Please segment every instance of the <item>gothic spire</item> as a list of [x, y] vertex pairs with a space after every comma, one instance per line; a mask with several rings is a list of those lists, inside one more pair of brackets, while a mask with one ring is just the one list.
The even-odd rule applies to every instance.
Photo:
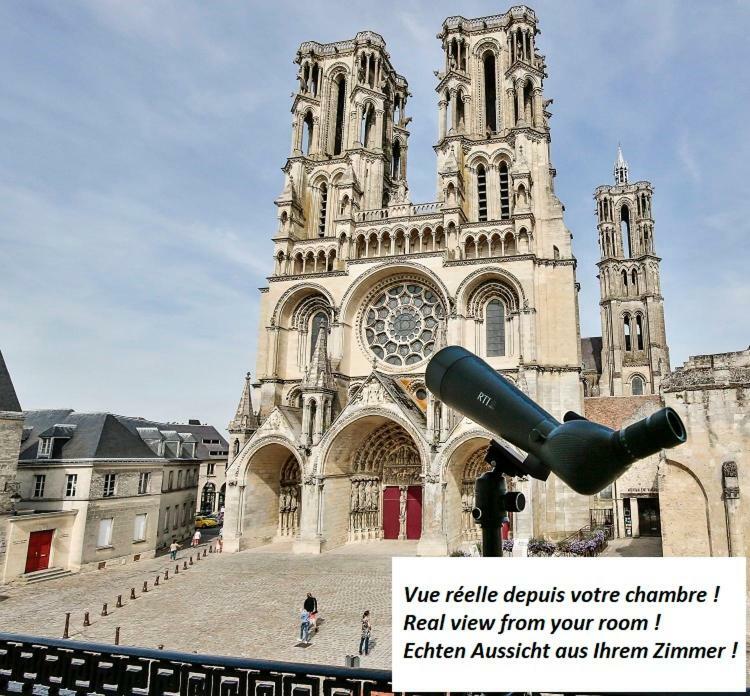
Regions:
[[252, 430], [253, 431], [258, 428], [258, 419], [252, 408], [251, 389], [251, 374], [246, 372], [245, 382], [241, 398], [238, 405], [236, 413], [228, 428], [229, 432], [233, 433]]
[[620, 144], [618, 142], [617, 158], [614, 167], [615, 184], [628, 184], [628, 163], [624, 160]]
[[310, 389], [334, 389], [333, 378], [327, 351], [327, 325], [323, 323], [318, 332], [312, 356], [306, 372], [303, 384], [303, 388]]

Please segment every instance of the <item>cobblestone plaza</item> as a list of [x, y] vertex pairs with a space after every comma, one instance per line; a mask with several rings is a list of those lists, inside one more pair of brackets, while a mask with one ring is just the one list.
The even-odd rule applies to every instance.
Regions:
[[[70, 639], [114, 644], [116, 626], [121, 628], [120, 644], [190, 652], [326, 664], [343, 665], [345, 655], [357, 653], [360, 631], [360, 618], [364, 608], [372, 611], [374, 646], [369, 657], [362, 658], [362, 666], [391, 669], [390, 591], [391, 555], [395, 550], [374, 545], [373, 553], [352, 553], [346, 547], [335, 553], [302, 558], [280, 543], [276, 551], [209, 554], [184, 570], [184, 563], [193, 552], [183, 549], [178, 555], [180, 574], [174, 575], [175, 564], [166, 556], [32, 585], [0, 587], [0, 631], [60, 638], [63, 634], [66, 611], [71, 613]], [[307, 591], [317, 597], [323, 622], [308, 648], [295, 647], [299, 636], [299, 615]], [[403, 542], [395, 551], [413, 555], [413, 544]], [[84, 611], [90, 611], [91, 626], [83, 627]], [[108, 603], [108, 617], [101, 616], [103, 603]], [[136, 589], [137, 600], [129, 600], [131, 587]], [[122, 608], [116, 608], [117, 596], [122, 595]], [[148, 581], [149, 593], [142, 593], [144, 581]], [[152, 587], [157, 574], [160, 578], [159, 587]], [[169, 569], [169, 579], [164, 581], [164, 571]]]

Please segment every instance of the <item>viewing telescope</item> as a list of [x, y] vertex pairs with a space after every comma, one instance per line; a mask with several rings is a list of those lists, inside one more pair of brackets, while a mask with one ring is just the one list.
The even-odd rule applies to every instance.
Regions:
[[488, 462], [493, 451], [498, 462], [502, 459], [502, 473], [518, 476], [528, 475], [540, 480], [546, 480], [552, 471], [577, 493], [587, 495], [598, 493], [628, 469], [634, 461], [686, 442], [686, 430], [678, 414], [671, 407], [663, 408], [644, 419], [617, 431], [590, 421], [571, 411], [566, 413], [561, 423], [479, 357], [459, 346], [447, 346], [432, 357], [426, 369], [426, 386], [439, 400], [529, 454], [523, 460], [494, 442], [490, 447]]

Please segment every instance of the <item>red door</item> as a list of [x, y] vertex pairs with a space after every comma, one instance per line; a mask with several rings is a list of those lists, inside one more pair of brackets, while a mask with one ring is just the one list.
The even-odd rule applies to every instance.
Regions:
[[383, 535], [385, 539], [398, 539], [400, 527], [400, 488], [397, 486], [389, 486], [384, 488], [383, 497]]
[[35, 531], [30, 534], [25, 572], [26, 573], [47, 569], [49, 566], [51, 544], [54, 530]]
[[409, 486], [407, 492], [407, 496], [406, 535], [407, 539], [420, 539], [422, 527], [422, 486]]

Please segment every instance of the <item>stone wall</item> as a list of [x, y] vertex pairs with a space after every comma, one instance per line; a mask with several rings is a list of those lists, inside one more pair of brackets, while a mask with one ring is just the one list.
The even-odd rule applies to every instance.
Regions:
[[748, 406], [750, 395], [750, 350], [710, 355], [694, 356], [668, 376], [663, 385], [664, 401], [678, 412], [687, 429], [688, 443], [669, 451], [660, 466], [659, 481], [663, 534], [664, 554], [680, 556], [704, 555], [723, 556], [729, 555], [746, 556], [749, 549], [747, 544], [750, 539], [750, 517], [747, 500], [750, 495], [750, 478], [746, 470], [750, 462], [750, 410]]

